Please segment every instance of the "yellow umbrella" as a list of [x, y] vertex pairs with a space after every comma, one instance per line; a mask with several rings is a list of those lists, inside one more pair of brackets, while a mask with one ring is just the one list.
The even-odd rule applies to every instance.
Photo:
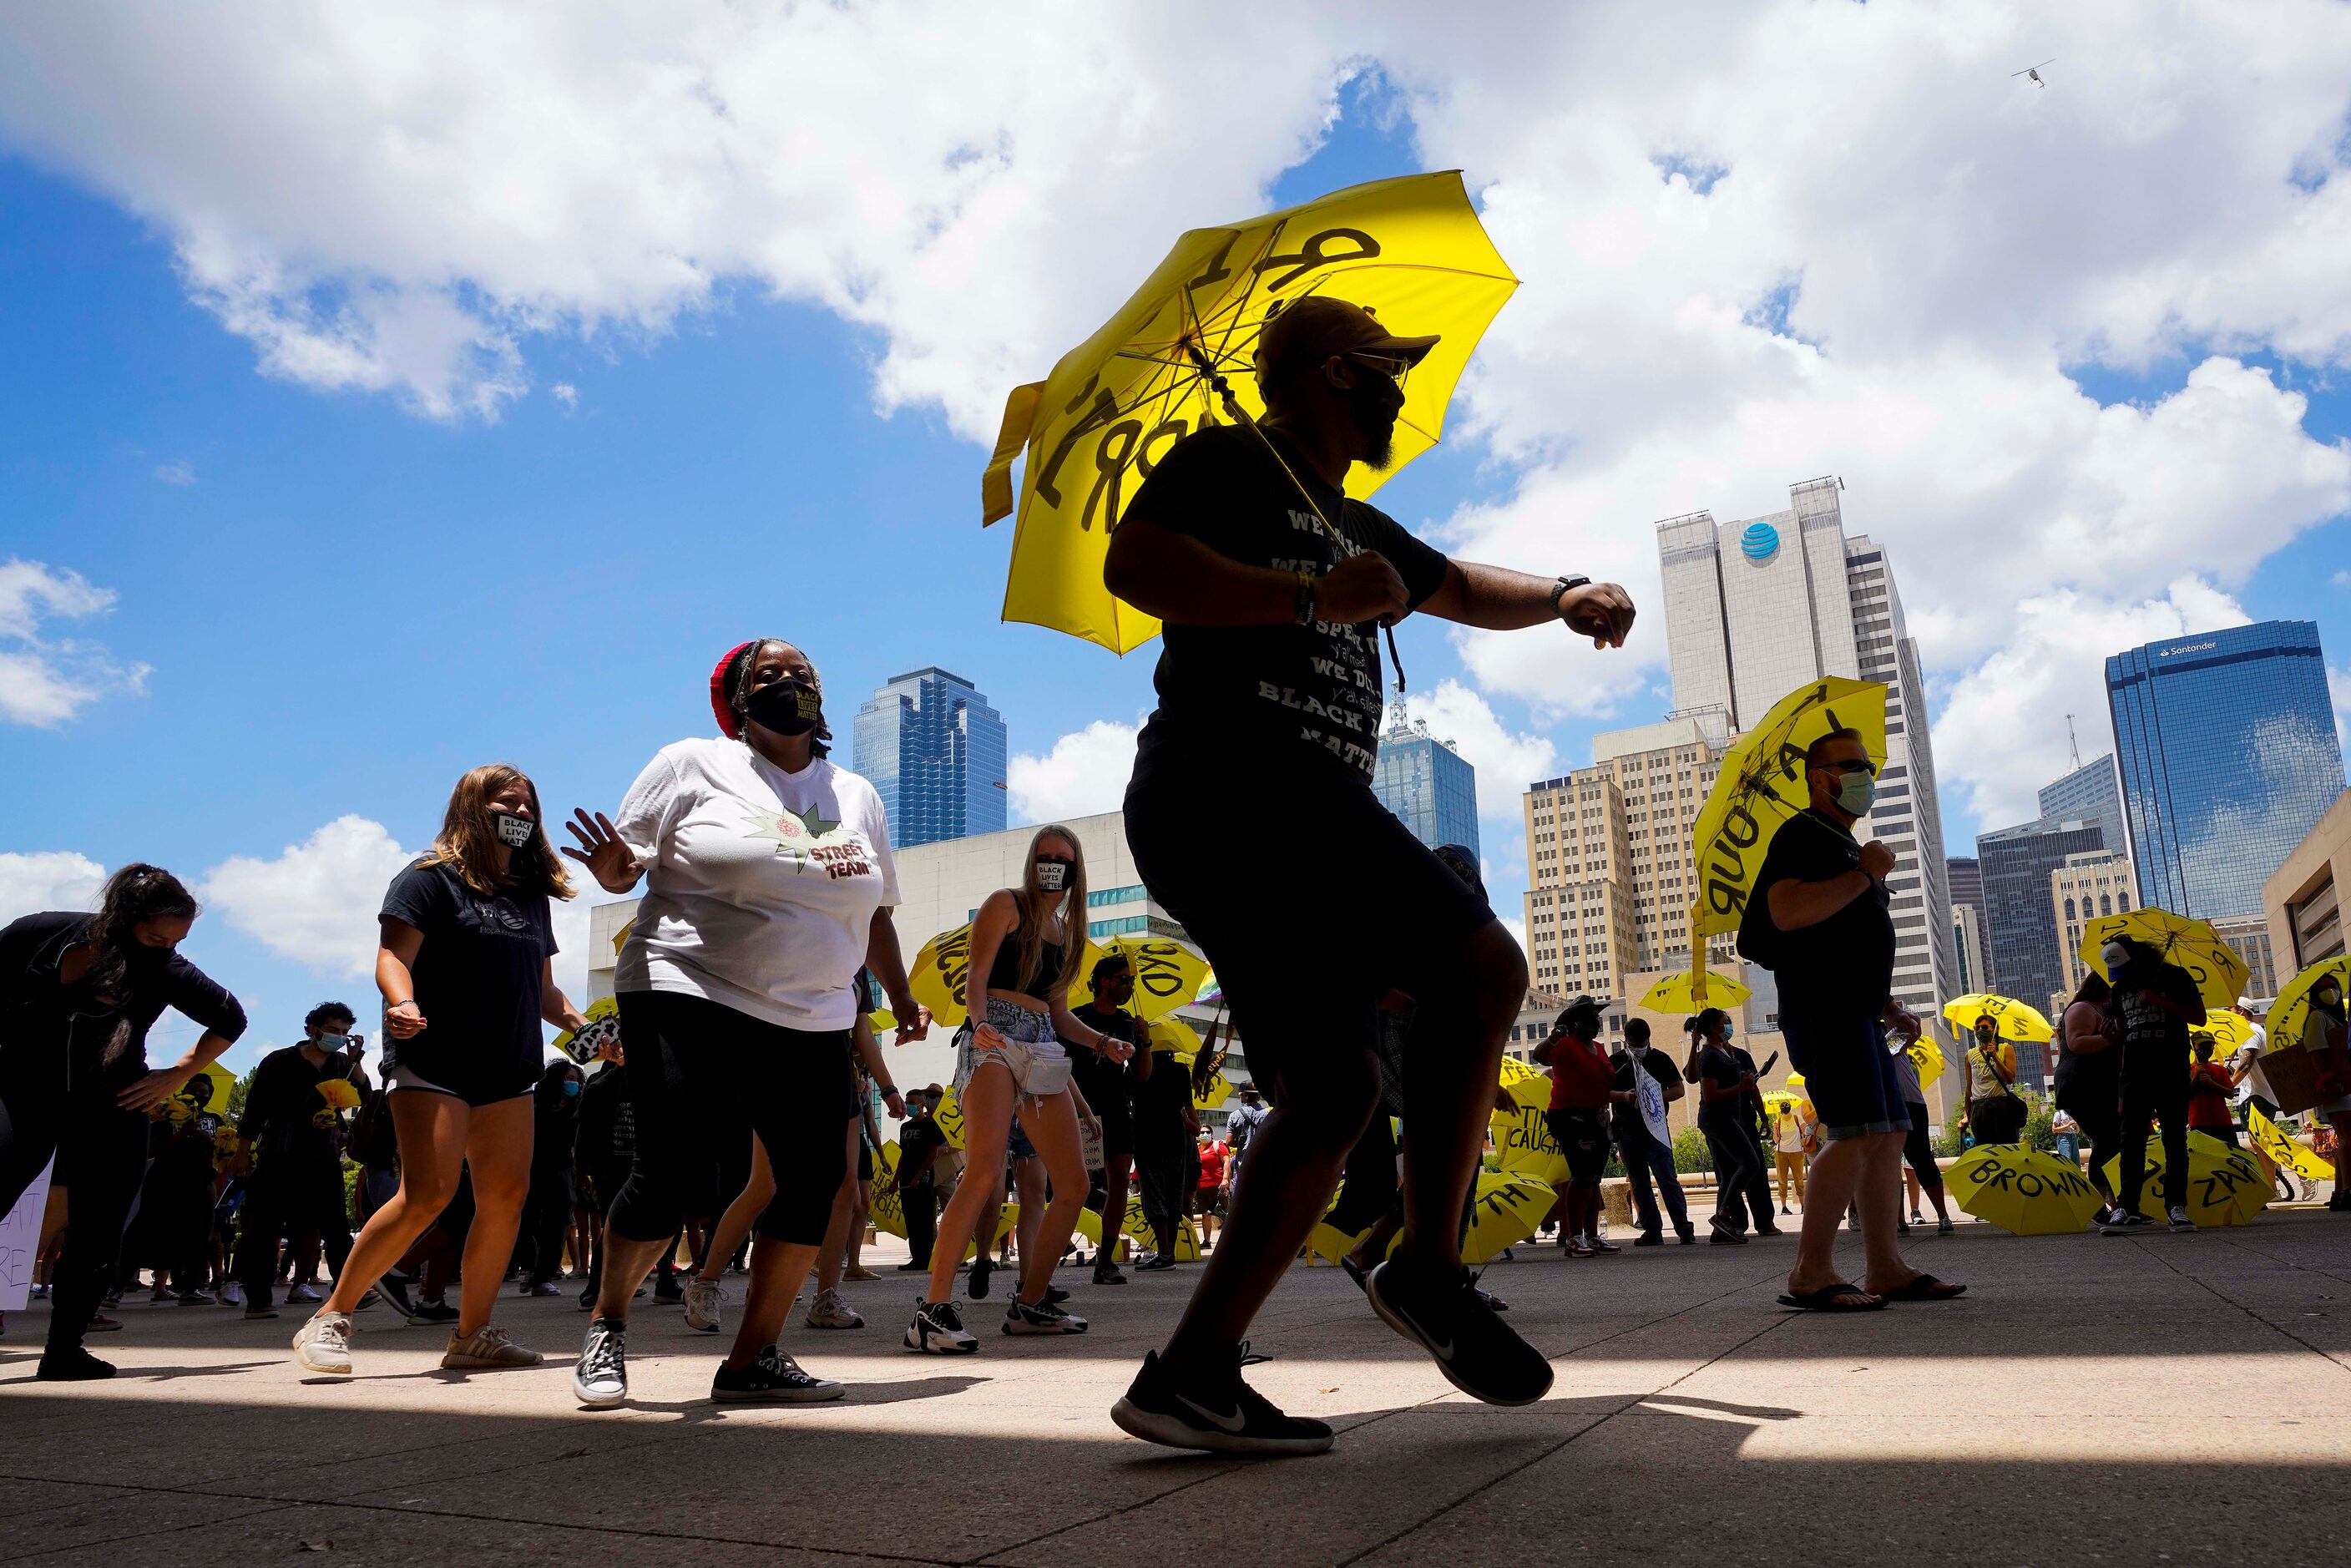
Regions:
[[1775, 1117], [1807, 1103], [1802, 1093], [1790, 1090], [1776, 1090], [1762, 1092], [1761, 1099], [1768, 1115]]
[[1801, 1089], [1806, 1087], [1806, 1081], [1804, 1075], [1798, 1071], [1791, 1071], [1783, 1082], [1790, 1088]]
[[1921, 1087], [1932, 1083], [1946, 1071], [1947, 1063], [1944, 1054], [1936, 1042], [1922, 1036], [1909, 1043], [1905, 1049], [1917, 1072]]
[[2272, 1049], [2324, 1049], [2324, 1041], [2309, 1028], [2312, 1015], [2311, 997], [2321, 977], [2333, 977], [2338, 988], [2351, 993], [2351, 955], [2339, 955], [2301, 969], [2282, 989], [2265, 1019]]
[[[1155, 1248], [1155, 1234], [1147, 1222], [1140, 1197], [1131, 1196], [1119, 1230], [1144, 1249]], [[1175, 1249], [1176, 1261], [1195, 1261], [1200, 1257], [1197, 1232], [1189, 1217], [1179, 1218]], [[1092, 1209], [1081, 1210], [1072, 1232], [1098, 1249], [1102, 1245], [1100, 1215]]]
[[[1222, 1105], [1234, 1091], [1235, 1086], [1220, 1068], [1212, 1073], [1205, 1085], [1195, 1092], [1193, 1103], [1199, 1109], [1212, 1109]], [[1190, 1055], [1176, 1053], [1167, 1056], [1167, 1061], [1179, 1067], [1189, 1075], [1196, 1066], [1196, 1053]]]
[[1945, 1170], [1945, 1181], [1963, 1209], [1979, 1218], [2019, 1236], [2080, 1232], [2104, 1202], [2078, 1167], [2020, 1144], [2004, 1144], [1975, 1147]]
[[1521, 1084], [1532, 1088], [1540, 1086], [1547, 1090], [1550, 1081], [1548, 1075], [1541, 1068], [1506, 1055], [1499, 1061], [1499, 1086], [1513, 1092], [1514, 1098]]
[[2335, 1167], [2265, 1116], [2258, 1107], [2248, 1107], [2248, 1140], [2275, 1166], [2288, 1168], [2305, 1181], [2332, 1180]]
[[2209, 1034], [2214, 1041], [2214, 1060], [2224, 1061], [2252, 1040], [2252, 1023], [2233, 1012], [2212, 1009], [2208, 1011], [2207, 1022], [2191, 1032], [2191, 1045], [2196, 1033]]
[[939, 1106], [933, 1112], [933, 1118], [948, 1147], [959, 1151], [965, 1149], [964, 1121], [954, 1088], [950, 1085], [945, 1087]]
[[[2245, 1224], [2268, 1203], [2272, 1189], [2249, 1155], [2230, 1148], [2209, 1134], [2190, 1131], [2188, 1136], [2189, 1169], [2184, 1196], [2189, 1218], [2199, 1226], [2237, 1226]], [[2139, 1205], [2141, 1212], [2159, 1222], [2167, 1218], [2163, 1204], [2163, 1151], [2159, 1136], [2150, 1136], [2147, 1145], [2146, 1172]], [[2108, 1160], [2103, 1170], [2117, 1193], [2122, 1187], [2119, 1155]]]
[[1462, 1250], [1464, 1261], [1475, 1266], [1488, 1263], [1506, 1249], [1533, 1237], [1558, 1197], [1552, 1185], [1528, 1175], [1506, 1173], [1479, 1175], [1470, 1228]]
[[1995, 1021], [2001, 1040], [2034, 1043], [2049, 1042], [2053, 1037], [2053, 1027], [2043, 1014], [2022, 1001], [1995, 994], [1973, 992], [1947, 1003], [1942, 1011], [1962, 1040], [1971, 1039], [1976, 1019], [1989, 1015]]
[[[1771, 839], [1782, 825], [1810, 806], [1803, 755], [1813, 742], [1842, 727], [1857, 731], [1867, 757], [1882, 765], [1886, 750], [1884, 685], [1824, 676], [1784, 696], [1723, 756], [1717, 779], [1692, 830], [1694, 853], [1702, 875], [1701, 894], [1691, 907], [1692, 951], [1703, 951], [1705, 936], [1736, 931]], [[1709, 998], [1716, 981], [1702, 981]]]
[[2185, 969], [2210, 1009], [2231, 1007], [2249, 980], [2250, 968], [2207, 922], [2171, 914], [2159, 908], [2147, 907], [2086, 922], [2079, 956], [2101, 975], [2111, 980], [2101, 949], [2117, 936], [2131, 938], [2157, 951], [2166, 962]]
[[[923, 945], [909, 966], [909, 988], [915, 998], [929, 1007], [934, 1020], [954, 1028], [967, 1020], [967, 973], [972, 925], [967, 924], [938, 935]], [[1101, 950], [1089, 941], [1081, 951], [1077, 974], [1081, 982], [1090, 974], [1092, 963], [1102, 956]]]
[[1495, 1112], [1489, 1121], [1503, 1173], [1528, 1175], [1554, 1186], [1568, 1181], [1567, 1160], [1548, 1127], [1543, 1104], [1522, 1105], [1517, 1112]]
[[236, 1076], [216, 1061], [200, 1069], [187, 1080], [174, 1100], [185, 1103], [187, 1115], [208, 1113], [225, 1116], [228, 1114], [231, 1094], [236, 1083]]
[[[1156, 1020], [1191, 1001], [1211, 977], [1207, 962], [1186, 945], [1163, 936], [1132, 935], [1114, 937], [1098, 945], [1101, 956], [1127, 957], [1135, 978], [1134, 994], [1126, 1010], [1144, 1021]], [[1070, 1000], [1073, 1007], [1092, 999], [1091, 963], [1071, 987]]]
[[1305, 295], [1325, 293], [1367, 308], [1400, 334], [1442, 336], [1405, 381], [1391, 468], [1376, 473], [1358, 464], [1347, 477], [1346, 493], [1361, 499], [1440, 437], [1447, 403], [1473, 349], [1517, 283], [1480, 226], [1458, 171], [1372, 182], [1237, 225], [1188, 231], [1113, 319], [1058, 362], [1046, 381], [1013, 389], [982, 488], [985, 524], [1015, 511], [1011, 464], [1026, 450], [1003, 618], [1061, 630], [1123, 654], [1157, 633], [1158, 622], [1110, 596], [1102, 577], [1109, 537], [1151, 467], [1185, 434], [1208, 424], [1238, 423], [1263, 413], [1250, 363], [1268, 314]]
[[1196, 1056], [1202, 1043], [1197, 1034], [1179, 1019], [1167, 1018], [1152, 1022], [1147, 1028], [1152, 1051], [1183, 1053]]
[[1738, 981], [1710, 972], [1704, 982], [1705, 997], [1702, 1001], [1695, 996], [1696, 974], [1667, 975], [1653, 984], [1636, 1005], [1647, 1010], [1668, 1014], [1694, 1014], [1708, 1007], [1733, 1008], [1751, 998], [1751, 991]]
[[900, 1143], [894, 1140], [884, 1144], [877, 1152], [869, 1217], [877, 1231], [904, 1238], [907, 1235], [902, 1197], [895, 1186], [895, 1175], [902, 1153]]

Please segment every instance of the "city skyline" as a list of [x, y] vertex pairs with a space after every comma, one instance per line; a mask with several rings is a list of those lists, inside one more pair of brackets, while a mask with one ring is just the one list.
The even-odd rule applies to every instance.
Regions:
[[1468, 848], [1474, 864], [1480, 857], [1476, 771], [1449, 737], [1436, 737], [1425, 719], [1408, 719], [1400, 705], [1380, 736], [1372, 784], [1375, 797], [1431, 850], [1452, 843]]
[[1000, 831], [1008, 820], [1008, 730], [1003, 719], [971, 682], [935, 664], [890, 677], [859, 709], [854, 723], [853, 767], [872, 784], [884, 807], [894, 849]]

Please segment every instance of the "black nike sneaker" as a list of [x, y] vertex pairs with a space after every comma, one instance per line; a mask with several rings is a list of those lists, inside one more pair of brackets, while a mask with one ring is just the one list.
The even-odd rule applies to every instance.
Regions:
[[1288, 1416], [1247, 1385], [1239, 1375], [1248, 1346], [1237, 1346], [1231, 1368], [1206, 1377], [1183, 1380], [1165, 1368], [1155, 1352], [1146, 1355], [1144, 1365], [1111, 1414], [1115, 1424], [1131, 1436], [1167, 1447], [1244, 1456], [1278, 1457], [1320, 1454], [1331, 1448], [1333, 1431], [1325, 1422]]
[[1435, 1358], [1441, 1371], [1458, 1388], [1486, 1403], [1512, 1406], [1532, 1403], [1548, 1393], [1554, 1376], [1547, 1359], [1506, 1324], [1480, 1297], [1467, 1270], [1435, 1278], [1413, 1270], [1400, 1259], [1390, 1259], [1373, 1270], [1365, 1291], [1376, 1313], [1392, 1328], [1421, 1343]]

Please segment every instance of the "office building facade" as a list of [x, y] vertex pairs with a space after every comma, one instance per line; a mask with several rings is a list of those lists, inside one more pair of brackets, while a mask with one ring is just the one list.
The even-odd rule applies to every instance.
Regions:
[[[2107, 852], [2128, 859], [2128, 839], [2122, 809], [2119, 772], [2111, 753], [2078, 768], [2037, 791], [2042, 820], [2095, 821], [2100, 827]], [[2131, 903], [2125, 907], [2137, 907], [2134, 878]]]
[[[2049, 874], [2049, 893], [2059, 979], [2050, 999], [2058, 1006], [2082, 984], [2088, 968], [2079, 954], [2085, 927], [2091, 920], [2137, 907], [2128, 857], [2104, 849], [2070, 854]], [[2022, 995], [2019, 998], [2041, 1006], [2041, 998]]]
[[1458, 754], [1451, 741], [1433, 736], [1425, 721], [1406, 721], [1400, 705], [1389, 727], [1382, 736], [1376, 756], [1373, 784], [1374, 794], [1421, 841], [1433, 849], [1448, 843], [1467, 846], [1475, 863], [1480, 852], [1474, 767]]
[[1973, 904], [1953, 904], [1952, 912], [1954, 951], [1954, 987], [1959, 994], [1970, 994], [1991, 989], [1980, 907]]
[[873, 784], [885, 809], [894, 850], [1002, 831], [1008, 821], [1007, 731], [1003, 719], [969, 681], [935, 666], [893, 676], [860, 707], [853, 725], [853, 768]]
[[1657, 525], [1676, 710], [1721, 709], [1734, 732], [1758, 724], [1773, 704], [1808, 681], [1830, 674], [1886, 685], [1888, 752], [1875, 806], [1858, 833], [1885, 841], [1897, 860], [1890, 883], [1897, 940], [1894, 995], [1915, 1011], [1930, 1014], [1955, 990], [1950, 904], [1923, 677], [1886, 551], [1866, 537], [1844, 534], [1838, 480], [1820, 479], [1792, 486], [1789, 510], [1723, 525], [1703, 511]]
[[2282, 978], [2316, 963], [2343, 955], [2347, 950], [2344, 904], [2351, 892], [2351, 790], [2346, 790], [2265, 883], [2263, 902], [2274, 960]]
[[[2242, 995], [2260, 1002], [2274, 998], [2280, 988], [2281, 977], [2265, 913], [2248, 915], [2216, 917], [2210, 922], [2216, 933], [2245, 963], [2249, 973]], [[2294, 971], [2290, 967], [2283, 972], [2288, 978]]]
[[[2065, 972], [2058, 957], [2061, 922], [2052, 903], [2052, 877], [2072, 856], [2106, 853], [2102, 831], [2095, 821], [2041, 821], [1979, 836], [1977, 848], [1985, 893], [1991, 990], [2040, 1008], [2064, 985]], [[2019, 1047], [2020, 1069], [2027, 1048]]]
[[2333, 804], [2346, 781], [2316, 623], [2276, 621], [2153, 643], [2108, 658], [2105, 672], [2131, 852], [2144, 902], [2200, 919], [2260, 914], [2264, 883]]

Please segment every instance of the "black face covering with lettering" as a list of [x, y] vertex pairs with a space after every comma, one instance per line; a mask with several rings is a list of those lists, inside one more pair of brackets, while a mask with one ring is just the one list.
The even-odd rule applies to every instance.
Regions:
[[776, 734], [797, 737], [815, 729], [821, 721], [821, 695], [812, 684], [795, 677], [787, 677], [750, 693], [745, 704], [746, 717]]

